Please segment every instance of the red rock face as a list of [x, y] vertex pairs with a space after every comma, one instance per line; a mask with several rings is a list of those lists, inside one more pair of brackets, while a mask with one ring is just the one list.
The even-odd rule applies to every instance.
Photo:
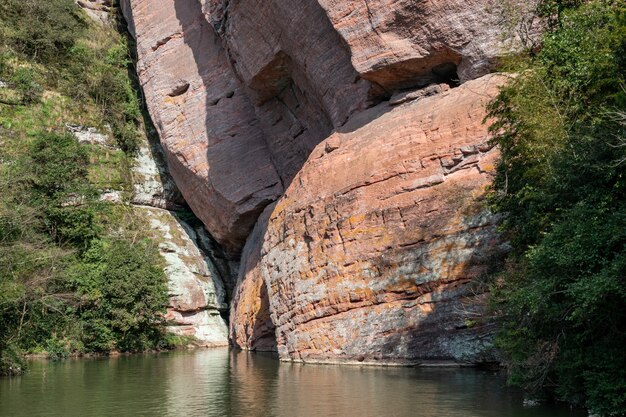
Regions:
[[260, 125], [251, 102], [229, 65], [226, 53], [213, 29], [206, 21], [198, 3], [191, 1], [159, 0], [147, 0], [131, 2], [139, 58], [138, 72], [153, 120], [159, 132], [172, 174], [188, 203], [215, 237], [232, 252], [237, 251], [243, 244], [247, 235], [263, 208], [282, 194], [282, 185], [271, 160]]
[[265, 351], [276, 351], [275, 327], [271, 318], [268, 291], [260, 268], [261, 256], [259, 245], [264, 239], [268, 217], [272, 212], [273, 204], [264, 211], [249, 238], [242, 255], [242, 263], [240, 267], [240, 275], [232, 302], [237, 308], [231, 309], [229, 338], [234, 345], [250, 350]]
[[492, 0], [377, 0], [355, 1], [317, 0], [122, 0], [122, 7], [137, 40], [139, 76], [173, 176], [188, 203], [214, 237], [231, 255], [243, 255], [231, 312], [230, 342], [247, 349], [278, 349], [282, 358], [298, 360], [421, 360], [425, 358], [476, 358], [487, 344], [482, 339], [490, 330], [476, 323], [483, 297], [472, 292], [472, 282], [486, 270], [488, 258], [502, 249], [494, 229], [497, 220], [486, 212], [481, 202], [496, 153], [488, 148], [483, 106], [501, 80], [484, 76], [513, 44], [502, 31], [497, 3]]
[[122, 9], [136, 38], [139, 58], [138, 70], [150, 112], [159, 131], [173, 175], [188, 203], [218, 241], [232, 253], [238, 253], [262, 209], [279, 197], [317, 144], [346, 123], [350, 116], [393, 94], [399, 88], [416, 88], [432, 82], [459, 78], [463, 81], [487, 73], [499, 55], [505, 51], [492, 0], [419, 2], [405, 0], [369, 1], [293, 0], [286, 8], [284, 0], [251, 1], [197, 0], [124, 0]]
[[[481, 76], [493, 69], [496, 59], [505, 49], [506, 39], [500, 27], [501, 14], [499, 2], [487, 0], [360, 0], [356, 1], [334, 0], [319, 0], [320, 4], [326, 11], [330, 20], [352, 53], [352, 63], [362, 77], [378, 84], [389, 90], [405, 86], [415, 86], [418, 81], [425, 84], [450, 75], [455, 70], [451, 64], [458, 66], [458, 75], [461, 82]], [[515, 1], [519, 7], [528, 7], [529, 2]]]
[[[244, 256], [254, 254], [253, 268], [246, 267], [231, 314], [231, 329], [245, 323], [252, 327], [267, 326], [267, 314], [260, 312], [242, 318], [242, 312], [250, 309], [249, 296], [259, 292], [262, 285], [267, 287], [272, 324], [276, 326], [277, 346], [282, 358], [308, 361], [422, 361], [428, 359], [487, 360], [490, 328], [480, 321], [484, 296], [475, 283], [487, 270], [490, 258], [506, 249], [496, 234], [497, 218], [486, 211], [482, 197], [490, 181], [497, 152], [488, 145], [487, 126], [481, 123], [485, 116], [484, 104], [496, 91], [503, 77], [489, 75], [452, 90], [440, 88], [438, 94], [394, 106], [386, 102], [361, 114], [317, 147], [272, 211], [266, 224], [260, 223], [265, 233], [251, 236]], [[255, 340], [238, 337], [234, 341], [244, 347], [255, 348]]]

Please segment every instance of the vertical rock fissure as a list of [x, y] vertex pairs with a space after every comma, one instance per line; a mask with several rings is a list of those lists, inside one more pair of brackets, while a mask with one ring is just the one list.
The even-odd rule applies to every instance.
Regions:
[[[147, 110], [142, 87], [136, 77], [131, 77], [134, 89], [142, 97], [143, 123], [146, 134], [141, 142], [131, 170], [133, 193], [130, 203], [146, 222], [149, 234], [159, 243], [159, 251], [165, 263], [165, 271], [168, 281], [170, 303], [168, 309], [169, 331], [176, 334], [195, 338], [195, 343], [205, 346], [227, 346], [228, 308], [232, 292], [231, 265], [223, 250], [205, 229], [203, 224], [191, 211], [170, 174], [158, 133]], [[133, 44], [132, 34], [120, 18], [119, 30]], [[137, 56], [133, 55], [132, 66], [137, 69]]]

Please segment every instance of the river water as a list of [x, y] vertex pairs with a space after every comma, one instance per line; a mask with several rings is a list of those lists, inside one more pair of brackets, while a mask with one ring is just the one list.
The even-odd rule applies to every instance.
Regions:
[[0, 379], [0, 416], [86, 417], [91, 416], [253, 417], [466, 417], [576, 417], [587, 415], [558, 406], [523, 407], [521, 393], [505, 387], [502, 375], [470, 369], [432, 369], [364, 367], [280, 363], [272, 357], [220, 349], [93, 359], [79, 359], [60, 362], [34, 361], [28, 373], [22, 377]]

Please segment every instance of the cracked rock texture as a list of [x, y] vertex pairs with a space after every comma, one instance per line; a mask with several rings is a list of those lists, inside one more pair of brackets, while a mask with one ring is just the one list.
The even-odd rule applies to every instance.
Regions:
[[394, 106], [385, 102], [352, 118], [343, 129], [333, 134], [316, 148], [277, 204], [269, 208], [257, 227], [246, 245], [240, 273], [240, 282], [231, 313], [231, 341], [250, 349], [266, 348], [264, 331], [275, 326], [276, 344], [281, 358], [308, 361], [350, 361], [415, 363], [430, 360], [449, 360], [475, 362], [495, 360], [490, 352], [492, 327], [481, 319], [485, 295], [476, 282], [488, 269], [490, 258], [507, 250], [496, 232], [498, 218], [487, 211], [482, 198], [492, 177], [497, 151], [489, 147], [484, 105], [504, 79], [500, 76], [488, 75], [451, 90]]
[[185, 203], [164, 162], [160, 145], [147, 140], [141, 142], [131, 170], [133, 191], [130, 201], [137, 215], [145, 221], [148, 232], [159, 245], [159, 252], [165, 263], [164, 271], [168, 281], [169, 301], [166, 318], [169, 322], [168, 331], [176, 335], [193, 337], [195, 345], [207, 347], [228, 346], [228, 327], [222, 315], [228, 310], [228, 293], [232, 291], [232, 284], [229, 272], [230, 265], [225, 265], [213, 249], [213, 241], [202, 226], [194, 226], [180, 216]]
[[226, 293], [220, 274], [213, 262], [199, 248], [199, 240], [203, 238], [204, 229], [200, 227], [195, 228], [179, 218], [174, 212], [156, 208], [140, 207], [143, 216], [148, 221], [149, 229], [155, 240], [159, 242], [160, 253], [165, 262], [165, 273], [168, 279], [169, 301], [166, 317], [171, 323], [167, 330], [177, 335], [194, 337], [197, 345], [211, 347], [228, 345], [228, 334], [227, 325], [219, 313], [227, 310]]
[[507, 43], [498, 26], [498, 16], [491, 0], [395, 1], [268, 0], [261, 3], [250, 0], [123, 0], [122, 9], [137, 40], [138, 72], [152, 117], [159, 132], [171, 171], [186, 200], [211, 233], [230, 253], [237, 254], [241, 249], [256, 220], [265, 207], [279, 198], [314, 148], [334, 130], [344, 125], [350, 116], [390, 96], [399, 89], [424, 87], [432, 82], [466, 80], [488, 73]]
[[499, 2], [491, 0], [361, 0], [357, 1], [311, 0], [122, 0], [121, 6], [137, 43], [139, 76], [172, 176], [190, 207], [229, 256], [242, 259], [231, 308], [230, 342], [245, 349], [278, 350], [283, 360], [356, 361], [488, 360], [491, 328], [480, 319], [485, 294], [473, 283], [486, 271], [490, 257], [506, 249], [495, 232], [498, 219], [486, 212], [481, 201], [498, 153], [489, 148], [484, 106], [503, 79], [489, 75], [499, 58], [517, 45], [503, 27]]
[[163, 157], [161, 147], [156, 143], [141, 143], [131, 170], [133, 189], [133, 193], [131, 201], [133, 204], [173, 210], [179, 210], [183, 207], [185, 203], [176, 185], [167, 170], [167, 166]]

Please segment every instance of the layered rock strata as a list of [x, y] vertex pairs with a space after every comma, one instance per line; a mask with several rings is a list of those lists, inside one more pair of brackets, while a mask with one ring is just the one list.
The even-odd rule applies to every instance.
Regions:
[[169, 301], [166, 317], [170, 323], [167, 330], [176, 335], [192, 337], [197, 345], [211, 347], [228, 345], [227, 326], [221, 314], [228, 310], [226, 292], [218, 270], [212, 261], [199, 248], [198, 240], [203, 238], [204, 231], [202, 227], [194, 228], [172, 212], [166, 210], [144, 207], [139, 209], [148, 222], [149, 228], [154, 239], [159, 242], [159, 251], [165, 262], [165, 273], [168, 279]]
[[[168, 302], [166, 318], [169, 322], [168, 331], [179, 336], [189, 336], [192, 343], [199, 346], [211, 347], [228, 345], [228, 329], [224, 317], [228, 310], [228, 293], [232, 292], [233, 280], [229, 275], [231, 265], [225, 263], [214, 250], [212, 240], [201, 225], [192, 226], [190, 222], [183, 220], [180, 210], [184, 210], [184, 202], [161, 160], [159, 145], [142, 140], [131, 170], [133, 191], [130, 197], [127, 190], [106, 188], [101, 190], [101, 200], [116, 204], [128, 205], [131, 220], [144, 226], [144, 232], [159, 244], [159, 251], [165, 265], [164, 271], [168, 281]], [[108, 132], [101, 132], [94, 128], [72, 125], [66, 125], [67, 129], [81, 145], [105, 147], [110, 153], [123, 152], [112, 145], [113, 141]]]
[[[446, 1], [371, 0], [363, 1], [306, 0], [255, 2], [251, 0], [122, 0], [122, 7], [137, 42], [139, 76], [173, 176], [189, 205], [228, 254], [242, 258], [231, 308], [230, 342], [245, 349], [277, 349], [284, 360], [418, 362], [429, 359], [487, 360], [491, 328], [481, 321], [484, 293], [473, 284], [488, 269], [489, 259], [506, 249], [495, 232], [498, 219], [488, 213], [482, 201], [498, 153], [489, 146], [484, 106], [503, 81], [501, 77], [487, 75], [516, 42], [510, 27], [502, 24], [501, 4], [490, 0]], [[533, 5], [519, 1], [521, 9]]]
[[282, 191], [282, 185], [273, 165], [252, 105], [228, 63], [226, 54], [195, 1], [158, 0], [149, 2], [133, 1], [132, 6], [134, 26], [137, 32], [138, 72], [153, 120], [159, 132], [171, 173], [188, 203], [220, 242], [234, 252], [239, 248], [263, 207], [278, 197]]
[[439, 88], [440, 94], [410, 100], [395, 106], [385, 102], [355, 117], [318, 146], [274, 208], [270, 207], [256, 230], [247, 243], [231, 315], [231, 340], [248, 349], [267, 348], [265, 330], [275, 328], [276, 342], [281, 358], [296, 360], [390, 361], [415, 363], [435, 359], [475, 362], [493, 360], [489, 355], [491, 327], [482, 320], [484, 295], [477, 282], [488, 270], [490, 259], [507, 249], [496, 233], [498, 218], [487, 211], [482, 198], [490, 182], [497, 152], [489, 145], [484, 106], [504, 77], [489, 75], [455, 89]]
[[188, 336], [196, 346], [210, 347], [228, 346], [228, 327], [224, 317], [228, 310], [228, 296], [233, 284], [230, 276], [230, 265], [224, 263], [212, 247], [214, 243], [202, 225], [193, 225], [193, 221], [184, 220], [185, 202], [170, 175], [160, 145], [145, 139], [140, 144], [131, 172], [133, 191], [129, 202], [134, 206], [135, 215], [144, 221], [147, 228], [146, 232], [159, 244], [159, 252], [165, 263], [164, 271], [168, 281], [169, 301], [166, 318], [169, 322], [168, 331], [179, 336]]

